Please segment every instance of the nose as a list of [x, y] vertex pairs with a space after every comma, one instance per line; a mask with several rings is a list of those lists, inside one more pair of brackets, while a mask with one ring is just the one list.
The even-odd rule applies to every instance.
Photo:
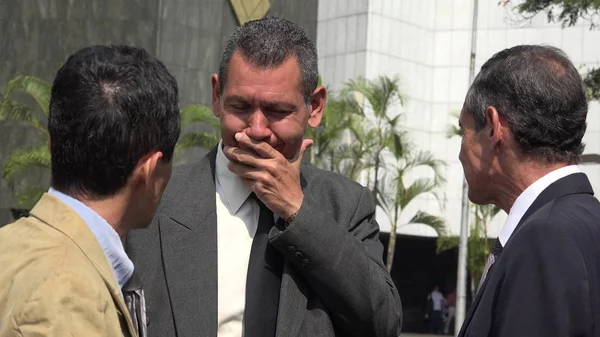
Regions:
[[264, 141], [269, 139], [271, 137], [272, 133], [269, 127], [269, 121], [261, 110], [256, 110], [249, 118], [246, 133], [248, 136], [256, 140]]

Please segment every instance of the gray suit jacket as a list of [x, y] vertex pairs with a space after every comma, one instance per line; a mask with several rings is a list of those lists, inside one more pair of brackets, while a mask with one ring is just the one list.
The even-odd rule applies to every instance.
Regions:
[[[340, 175], [318, 169], [309, 165], [303, 165], [301, 171], [305, 200], [295, 220], [283, 231], [272, 228], [270, 243], [284, 254], [285, 262], [276, 332], [276, 337], [357, 336], [398, 336], [401, 328], [401, 305], [399, 295], [382, 261], [383, 248], [378, 238], [379, 227], [374, 218], [375, 206], [370, 191]], [[148, 228], [131, 232], [126, 241], [126, 248], [144, 285], [148, 311], [148, 336], [153, 337], [177, 337], [217, 336], [217, 221], [214, 177], [215, 149], [197, 164], [176, 167], [153, 222]]]

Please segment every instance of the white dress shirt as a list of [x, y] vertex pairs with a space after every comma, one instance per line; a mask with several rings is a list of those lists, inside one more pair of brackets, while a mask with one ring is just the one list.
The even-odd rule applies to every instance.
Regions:
[[553, 171], [540, 178], [524, 190], [515, 201], [511, 208], [505, 223], [499, 234], [499, 240], [503, 247], [505, 246], [521, 219], [539, 195], [550, 185], [560, 179], [572, 174], [580, 173], [581, 171], [578, 165], [570, 165]]
[[229, 170], [227, 166], [229, 160], [222, 151], [222, 143], [219, 143], [215, 166], [216, 206], [217, 213], [218, 295], [218, 337], [242, 337], [243, 325], [243, 317], [245, 306], [245, 293], [247, 273], [252, 241], [257, 229], [260, 212], [260, 208], [256, 201], [248, 198], [251, 192], [244, 184], [241, 178]]
[[122, 288], [132, 275], [134, 270], [133, 262], [129, 259], [125, 251], [121, 240], [118, 234], [110, 224], [93, 210], [78, 200], [54, 189], [50, 188], [48, 193], [54, 196], [70, 207], [82, 218], [96, 238], [104, 252], [120, 289]]

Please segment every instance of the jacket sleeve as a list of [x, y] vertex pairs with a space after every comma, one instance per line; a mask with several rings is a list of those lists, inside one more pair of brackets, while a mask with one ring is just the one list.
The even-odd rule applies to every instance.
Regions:
[[520, 230], [515, 242], [511, 243], [504, 279], [495, 296], [494, 314], [491, 328], [493, 336], [504, 337], [536, 337], [583, 336], [591, 335], [591, 311], [589, 280], [581, 252], [570, 235], [558, 224], [554, 224], [546, 219], [528, 223]]
[[49, 277], [44, 282], [29, 298], [25, 300], [21, 309], [15, 316], [15, 322], [20, 336], [26, 337], [75, 336], [106, 336], [103, 305], [99, 300], [99, 295], [82, 276], [74, 272], [60, 271]]
[[380, 337], [396, 336], [400, 334], [402, 313], [400, 298], [393, 282], [383, 263], [383, 247], [379, 239], [379, 226], [375, 220], [375, 207], [371, 193], [363, 187], [357, 205], [344, 205], [354, 212], [349, 224], [337, 224], [332, 215], [321, 210], [317, 201], [306, 195], [303, 203], [294, 221], [284, 230], [272, 238], [271, 243], [276, 247], [294, 264], [329, 310], [337, 325], [351, 335]]

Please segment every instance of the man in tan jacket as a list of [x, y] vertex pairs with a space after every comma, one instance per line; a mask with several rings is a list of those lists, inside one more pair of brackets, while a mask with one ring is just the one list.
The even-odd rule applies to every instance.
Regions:
[[180, 133], [177, 85], [175, 80], [162, 63], [141, 49], [125, 46], [95, 46], [82, 49], [71, 56], [58, 72], [53, 84], [48, 125], [52, 166], [52, 186], [31, 211], [30, 216], [0, 228], [0, 337], [18, 336], [137, 336], [145, 327], [145, 323], [131, 318], [122, 289], [133, 273], [134, 266], [125, 253], [121, 240], [130, 229], [146, 227], [150, 222], [171, 174], [173, 152]]

